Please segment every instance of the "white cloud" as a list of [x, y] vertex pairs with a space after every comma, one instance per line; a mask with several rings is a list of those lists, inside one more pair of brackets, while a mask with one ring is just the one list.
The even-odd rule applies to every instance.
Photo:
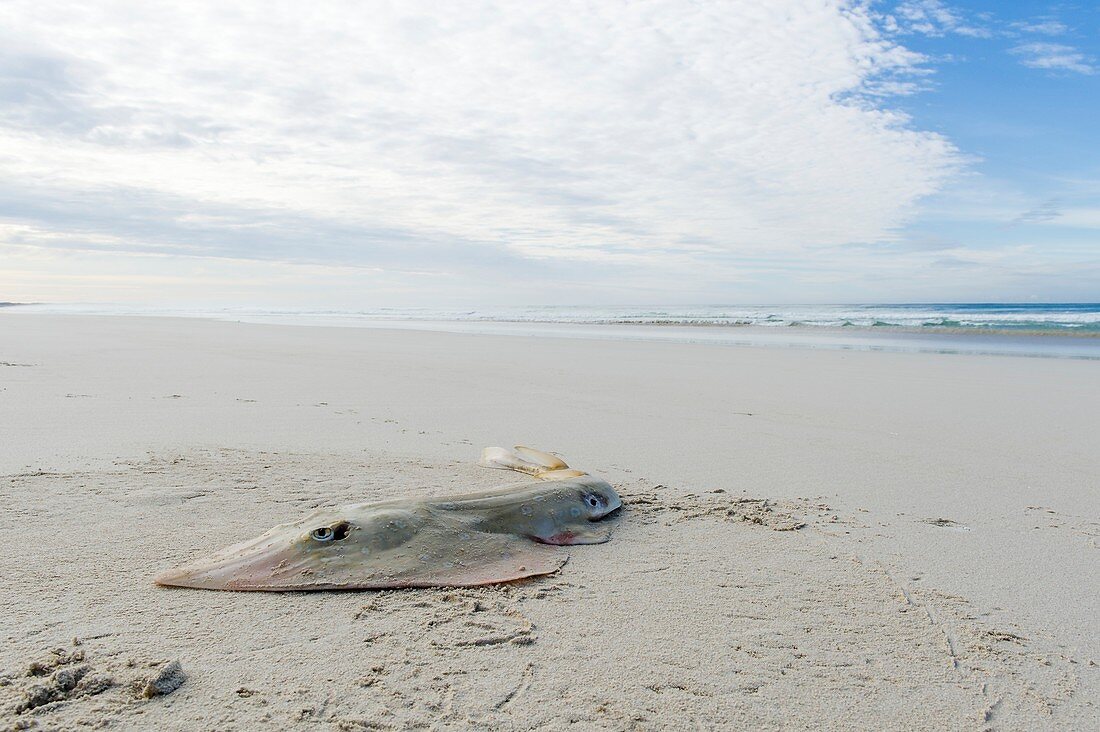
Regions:
[[1057, 71], [1065, 71], [1089, 75], [1097, 73], [1095, 60], [1071, 46], [1057, 43], [1041, 42], [1033, 42], [1019, 45], [1011, 49], [1012, 53], [1021, 57], [1021, 63], [1027, 67]]
[[956, 150], [943, 136], [919, 130], [875, 95], [912, 91], [906, 80], [923, 59], [881, 36], [864, 6], [833, 1], [699, 2], [406, 2], [296, 4], [195, 2], [168, 7], [139, 2], [71, 3], [15, 0], [6, 4], [7, 23], [0, 39], [0, 193], [9, 197], [0, 219], [30, 227], [19, 246], [336, 264], [457, 273], [521, 272], [531, 259], [690, 271], [728, 257], [772, 257], [808, 251], [807, 247], [889, 238], [961, 163]]
[[1068, 32], [1069, 28], [1065, 24], [1058, 20], [1053, 18], [1044, 18], [1032, 21], [1023, 21], [1011, 23], [1010, 27], [1015, 30], [1026, 33], [1031, 33], [1043, 35], [1062, 35]]
[[954, 34], [978, 38], [987, 38], [993, 36], [993, 31], [986, 27], [966, 20], [960, 12], [938, 0], [906, 0], [898, 4], [894, 11], [893, 27], [901, 32], [918, 33], [933, 36], [940, 36]]

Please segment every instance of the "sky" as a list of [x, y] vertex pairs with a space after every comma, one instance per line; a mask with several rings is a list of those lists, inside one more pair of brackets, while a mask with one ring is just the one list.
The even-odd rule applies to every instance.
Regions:
[[358, 309], [411, 306], [595, 305], [627, 304], [1100, 301], [1100, 6], [1095, 3], [790, 0], [609, 0], [269, 3], [0, 0], [0, 301]]

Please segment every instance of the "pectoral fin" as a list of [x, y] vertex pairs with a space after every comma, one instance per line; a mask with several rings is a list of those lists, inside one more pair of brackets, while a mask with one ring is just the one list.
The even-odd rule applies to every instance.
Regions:
[[485, 542], [478, 551], [488, 551], [494, 555], [452, 566], [432, 566], [426, 573], [406, 576], [401, 583], [392, 586], [399, 587], [450, 586], [477, 586], [512, 581], [528, 577], [550, 574], [560, 569], [568, 560], [568, 554], [534, 542], [529, 539], [512, 535], [479, 535], [477, 541]]

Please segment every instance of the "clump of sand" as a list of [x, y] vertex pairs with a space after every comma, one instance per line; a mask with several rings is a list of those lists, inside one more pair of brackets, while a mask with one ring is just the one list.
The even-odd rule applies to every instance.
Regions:
[[41, 724], [51, 728], [64, 726], [68, 723], [83, 724], [93, 717], [101, 722], [129, 716], [132, 707], [142, 701], [170, 694], [179, 688], [187, 678], [178, 659], [170, 662], [155, 661], [142, 663], [132, 659], [119, 661], [116, 654], [108, 654], [107, 659], [94, 658], [87, 654], [80, 639], [75, 639], [71, 648], [55, 647], [40, 653], [27, 663], [23, 673], [6, 673], [0, 677], [0, 707], [11, 719], [6, 729], [17, 730], [36, 729]]

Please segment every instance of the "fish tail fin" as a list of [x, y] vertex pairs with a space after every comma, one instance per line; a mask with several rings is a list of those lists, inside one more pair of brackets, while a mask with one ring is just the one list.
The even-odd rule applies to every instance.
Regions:
[[479, 465], [490, 468], [512, 470], [530, 475], [543, 480], [554, 480], [581, 476], [587, 474], [582, 471], [570, 468], [564, 461], [554, 455], [527, 447], [516, 445], [514, 451], [499, 447], [487, 447], [482, 452]]
[[517, 454], [505, 448], [499, 447], [487, 447], [483, 449], [478, 465], [485, 467], [497, 469], [512, 470], [532, 475], [537, 475], [542, 466], [525, 460]]

